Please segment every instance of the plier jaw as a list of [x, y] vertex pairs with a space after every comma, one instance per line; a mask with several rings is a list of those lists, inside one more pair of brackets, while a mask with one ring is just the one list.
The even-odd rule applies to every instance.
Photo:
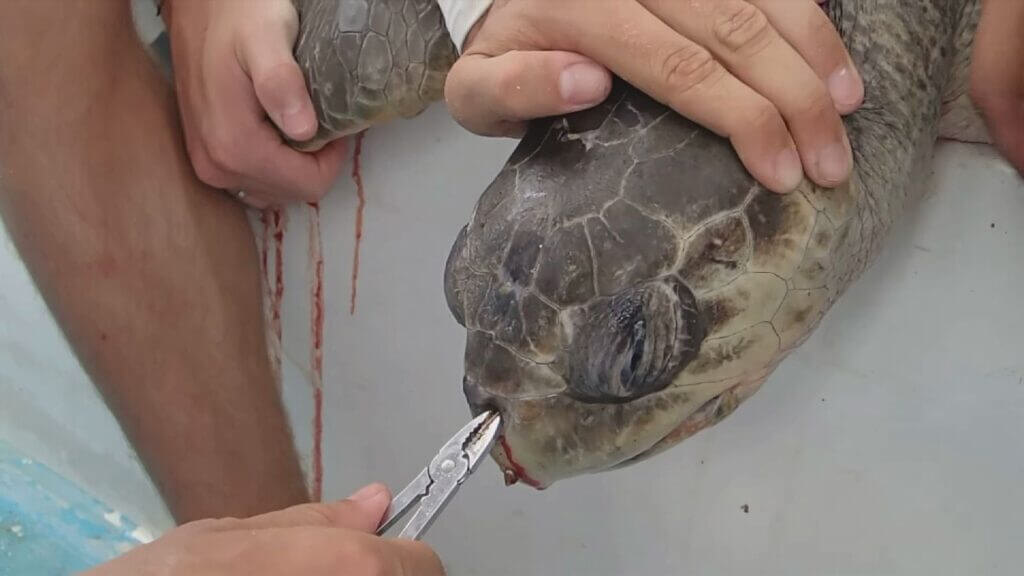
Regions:
[[418, 502], [419, 507], [399, 534], [399, 538], [419, 540], [452, 499], [462, 484], [477, 468], [485, 455], [489, 453], [498, 436], [501, 425], [501, 417], [497, 412], [489, 411], [481, 414], [467, 424], [441, 448], [428, 465], [393, 500], [385, 518], [377, 531], [377, 535], [383, 535]]

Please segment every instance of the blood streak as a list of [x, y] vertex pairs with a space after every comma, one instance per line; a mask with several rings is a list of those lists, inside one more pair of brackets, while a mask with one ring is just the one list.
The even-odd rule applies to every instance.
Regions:
[[261, 263], [261, 269], [268, 296], [270, 293], [270, 284], [268, 264], [268, 258], [270, 238], [271, 234], [270, 227], [270, 223], [267, 210], [260, 213], [260, 221], [263, 227], [262, 244], [260, 251]]
[[318, 203], [310, 203], [309, 240], [310, 270], [312, 270], [311, 287], [311, 318], [312, 336], [311, 359], [314, 412], [313, 422], [312, 473], [312, 495], [314, 501], [319, 501], [322, 495], [323, 477], [322, 443], [323, 433], [323, 396], [322, 392], [323, 372], [322, 359], [324, 316], [322, 240], [320, 229], [320, 209]]
[[[272, 340], [270, 344], [270, 358], [274, 372], [280, 381], [280, 351], [282, 342], [281, 311], [284, 285], [283, 272], [283, 240], [286, 224], [285, 216], [280, 209], [271, 209], [263, 212], [261, 216], [261, 221], [264, 229], [263, 234], [261, 256], [261, 266], [267, 291], [267, 297], [270, 310], [270, 331]], [[271, 282], [269, 265], [270, 243], [274, 243], [274, 281]]]
[[275, 284], [272, 302], [272, 325], [276, 339], [280, 343], [282, 337], [281, 318], [281, 306], [283, 298], [284, 283], [283, 276], [283, 241], [286, 228], [286, 217], [281, 209], [274, 209], [272, 213], [273, 225], [273, 233], [275, 252]]
[[522, 481], [529, 486], [540, 489], [540, 483], [530, 477], [523, 467], [514, 461], [510, 448], [505, 437], [501, 435], [500, 440], [500, 444], [504, 452], [509, 465], [512, 469], [515, 479], [506, 475], [506, 484], [511, 484], [518, 480]]
[[363, 231], [363, 216], [365, 205], [365, 193], [361, 171], [361, 161], [362, 145], [365, 131], [356, 134], [353, 156], [353, 165], [351, 176], [356, 186], [357, 197], [358, 201], [356, 213], [354, 250], [351, 279], [350, 314], [354, 314], [356, 305], [357, 287], [361, 243]]
[[320, 228], [320, 209], [318, 203], [311, 203], [310, 224], [309, 228], [310, 240], [310, 267], [312, 271], [311, 294], [312, 305], [311, 310], [312, 340], [313, 344], [311, 361], [315, 378], [315, 386], [320, 387], [322, 380], [322, 354], [324, 315], [323, 277], [324, 263], [322, 253], [322, 242]]

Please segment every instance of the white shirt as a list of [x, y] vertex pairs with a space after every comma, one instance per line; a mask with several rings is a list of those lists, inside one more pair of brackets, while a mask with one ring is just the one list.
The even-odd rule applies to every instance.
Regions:
[[449, 34], [459, 53], [461, 53], [466, 37], [475, 24], [489, 9], [493, 0], [436, 0], [444, 17]]

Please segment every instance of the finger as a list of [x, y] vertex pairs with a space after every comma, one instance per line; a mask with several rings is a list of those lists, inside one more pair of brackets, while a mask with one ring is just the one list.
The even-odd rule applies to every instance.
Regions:
[[422, 542], [404, 539], [386, 539], [360, 534], [349, 539], [350, 550], [343, 552], [344, 564], [352, 574], [373, 574], [383, 576], [444, 576], [445, 572], [442, 562], [434, 551]]
[[[194, 137], [203, 153], [193, 155], [193, 163], [197, 173], [204, 182], [221, 189], [242, 190], [256, 199], [257, 204], [278, 205], [299, 201], [311, 202], [319, 200], [328, 189], [340, 170], [345, 145], [340, 142], [316, 153], [302, 153], [283, 142], [280, 130], [270, 121], [255, 91], [254, 82], [248, 74], [256, 74], [253, 62], [270, 62], [271, 58], [263, 57], [266, 42], [241, 42], [234, 46], [233, 58], [239, 58], [239, 66], [226, 65], [214, 55], [225, 52], [211, 50], [211, 56], [201, 61], [209, 81], [204, 87], [204, 100], [207, 104], [207, 121], [199, 124], [199, 133]], [[285, 22], [289, 14], [294, 15], [294, 10], [288, 2], [274, 2], [267, 7], [278, 6], [282, 14], [268, 22]], [[244, 46], [248, 47], [244, 57], [238, 50]], [[279, 30], [286, 27], [278, 23]], [[291, 34], [287, 31], [278, 34]]]
[[271, 206], [270, 202], [261, 196], [244, 191], [234, 191], [229, 194], [236, 200], [249, 207], [262, 210]]
[[[287, 203], [295, 200], [312, 201], [318, 199], [330, 184], [330, 175], [324, 172], [332, 166], [327, 162], [321, 164], [317, 155], [301, 153], [283, 143], [280, 132], [265, 117], [265, 113], [254, 92], [251, 80], [240, 67], [230, 67], [216, 74], [210, 73], [210, 83], [206, 86], [209, 121], [200, 124], [201, 133], [197, 139], [201, 153], [193, 153], [193, 160], [197, 173], [204, 182], [222, 189], [236, 190], [240, 189], [269, 203]], [[330, 161], [338, 154], [329, 152], [321, 156]], [[340, 158], [334, 161], [335, 173], [340, 165]], [[215, 61], [207, 64], [211, 69], [217, 67]]]
[[388, 556], [396, 561], [390, 572], [385, 572], [390, 576], [445, 576], [446, 572], [442, 562], [436, 553], [424, 543], [410, 540], [387, 540], [382, 542]]
[[774, 28], [796, 51], [827, 86], [835, 107], [841, 114], [850, 114], [863, 103], [864, 90], [863, 81], [838, 32], [831, 21], [815, 0], [780, 2], [776, 0], [747, 0], [762, 11]]
[[[681, 2], [674, 0], [640, 0], [642, 4], [684, 36], [705, 47], [739, 80], [767, 99], [778, 109], [785, 121], [800, 153], [803, 165], [811, 179], [824, 186], [835, 186], [846, 180], [852, 167], [852, 154], [845, 138], [845, 128], [824, 83], [796, 50], [779, 35], [763, 12], [745, 0], [719, 0], [711, 3]], [[820, 12], [813, 2], [798, 0], [786, 2], [786, 10], [809, 7]]]
[[970, 98], [978, 108], [997, 148], [1017, 169], [1020, 173], [1024, 174], [1024, 68], [1021, 64], [1021, 56], [1024, 52], [1024, 39], [1019, 32], [1020, 25], [1024, 20], [1024, 3], [995, 0], [988, 0], [983, 3], [981, 16], [975, 36], [972, 57], [970, 85]]
[[240, 66], [251, 79], [256, 96], [266, 113], [277, 127], [289, 137], [297, 141], [305, 141], [316, 134], [316, 115], [306, 86], [304, 77], [291, 51], [297, 35], [298, 18], [290, 2], [278, 4], [284, 7], [283, 11], [276, 14], [269, 14], [262, 25], [254, 26], [246, 33], [240, 36], [240, 44], [237, 48]]
[[997, 148], [1016, 169], [1020, 175], [1024, 178], [1024, 113], [1020, 112], [1023, 106], [1019, 105], [1015, 108], [1008, 109], [1007, 113], [1012, 116], [1000, 129], [995, 131], [994, 142]]
[[387, 576], [445, 576], [444, 568], [438, 556], [424, 543], [410, 540], [386, 540], [373, 535], [326, 527], [290, 527], [243, 531], [248, 547], [239, 557], [245, 558], [264, 571], [259, 574], [299, 574], [312, 576], [341, 574]]
[[336, 177], [342, 163], [345, 146], [343, 142], [333, 143], [314, 153], [299, 152], [281, 142], [279, 134], [265, 121], [254, 128], [251, 117], [229, 112], [217, 119], [235, 127], [232, 131], [221, 127], [212, 127], [202, 140], [197, 143], [191, 155], [193, 166], [200, 179], [209, 185], [236, 195], [239, 190], [246, 192], [242, 202], [251, 199], [254, 206], [281, 205], [297, 201], [312, 202], [320, 200]]
[[514, 135], [521, 132], [525, 122], [532, 119], [569, 113], [595, 106], [606, 98], [611, 88], [612, 81], [610, 73], [603, 67], [581, 55], [562, 51], [513, 51], [494, 56], [470, 53], [459, 59], [452, 68], [446, 81], [445, 96], [453, 118], [470, 131], [481, 135], [494, 136]]
[[[769, 189], [779, 192], [792, 191], [804, 177], [800, 158], [779, 111], [766, 99], [731, 75], [707, 50], [684, 37], [642, 6], [634, 2], [603, 3], [604, 10], [572, 11], [555, 11], [542, 25], [551, 27], [548, 33], [560, 30], [562, 35], [572, 38], [580, 51], [605, 64], [612, 72], [682, 115], [730, 140], [744, 165], [756, 179]], [[624, 28], [623, 33], [607, 33]]]
[[271, 141], [272, 126], [264, 125], [263, 141], [267, 144], [254, 151], [249, 171], [254, 177], [254, 184], [269, 195], [289, 199], [298, 199], [308, 202], [320, 201], [337, 178], [344, 159], [346, 148], [346, 141], [341, 139], [333, 141], [314, 152], [304, 152], [298, 151], [279, 139]]
[[382, 484], [371, 484], [361, 489], [345, 500], [329, 503], [315, 503], [299, 505], [282, 510], [251, 517], [228, 527], [232, 529], [253, 530], [275, 528], [320, 527], [342, 528], [367, 533], [374, 533], [379, 525], [391, 500], [390, 492]]

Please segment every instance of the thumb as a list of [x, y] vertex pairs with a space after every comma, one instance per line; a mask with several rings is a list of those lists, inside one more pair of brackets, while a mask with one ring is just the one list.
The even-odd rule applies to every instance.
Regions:
[[356, 492], [340, 504], [348, 504], [344, 507], [335, 511], [332, 523], [337, 527], [342, 527], [372, 533], [376, 531], [389, 507], [391, 500], [391, 494], [383, 484], [370, 484]]
[[521, 130], [525, 121], [577, 111], [595, 106], [606, 98], [611, 88], [611, 74], [603, 67], [579, 54], [560, 51], [512, 51], [495, 57], [479, 54], [466, 54], [456, 61], [446, 80], [445, 94], [452, 116], [469, 131], [484, 135], [507, 135]]
[[238, 56], [241, 67], [251, 79], [256, 97], [271, 120], [287, 137], [297, 141], [306, 141], [316, 134], [316, 114], [300, 68], [294, 58], [292, 50], [297, 33], [298, 17], [293, 7], [287, 12], [277, 15], [266, 24], [255, 28], [248, 34], [242, 36], [238, 48]]
[[368, 533], [374, 533], [379, 525], [391, 501], [390, 493], [383, 484], [370, 484], [344, 500], [328, 503], [313, 503], [294, 506], [289, 508], [252, 517], [244, 520], [241, 525], [232, 528], [253, 530], [260, 529], [298, 527], [324, 527], [343, 528]]

